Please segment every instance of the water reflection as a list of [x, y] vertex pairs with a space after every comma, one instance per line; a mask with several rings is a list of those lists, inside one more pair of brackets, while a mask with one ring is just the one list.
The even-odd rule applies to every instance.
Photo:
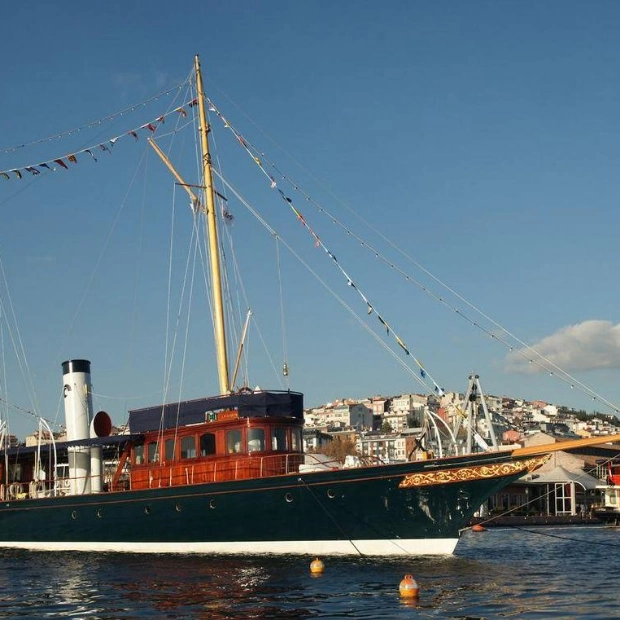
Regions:
[[[582, 545], [573, 540], [554, 539], [517, 531], [487, 531], [483, 536], [465, 537], [456, 557], [416, 559], [324, 558], [325, 570], [318, 578], [308, 570], [312, 557], [254, 557], [57, 553], [0, 551], [0, 618], [79, 618], [114, 620], [145, 617], [178, 619], [281, 618], [399, 618], [424, 617], [447, 618], [490, 618], [509, 617], [531, 620], [553, 618], [600, 619], [616, 617], [620, 596], [612, 586], [620, 570], [616, 539], [607, 531], [579, 531], [586, 540]], [[420, 587], [419, 600], [401, 599], [398, 585], [405, 574], [413, 574]]]
[[231, 618], [238, 614], [254, 618], [269, 617], [273, 610], [265, 611], [264, 605], [279, 592], [278, 586], [268, 585], [271, 578], [270, 570], [259, 560], [242, 560], [238, 558], [220, 557], [175, 556], [171, 557], [154, 556], [153, 560], [145, 565], [143, 557], [126, 557], [125, 573], [133, 578], [116, 583], [117, 596], [123, 596], [133, 603], [147, 599], [155, 611], [166, 612], [167, 618], [171, 612], [192, 613], [194, 618]]

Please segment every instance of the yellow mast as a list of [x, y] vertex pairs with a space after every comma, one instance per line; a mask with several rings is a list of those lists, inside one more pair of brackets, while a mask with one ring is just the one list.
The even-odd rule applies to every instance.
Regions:
[[207, 230], [213, 292], [214, 316], [214, 324], [219, 381], [221, 394], [228, 394], [230, 390], [225, 332], [221, 275], [218, 245], [218, 237], [211, 163], [211, 158], [209, 150], [208, 133], [210, 129], [207, 123], [204, 99], [202, 78], [199, 57], [195, 55], [195, 71], [200, 124], [200, 130], [203, 164], [203, 171], [206, 200]]

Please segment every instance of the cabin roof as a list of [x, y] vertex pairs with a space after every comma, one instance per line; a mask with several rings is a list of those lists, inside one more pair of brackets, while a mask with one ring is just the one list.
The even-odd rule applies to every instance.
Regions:
[[226, 410], [237, 410], [239, 417], [291, 417], [303, 420], [303, 394], [298, 392], [269, 390], [265, 391], [245, 392], [168, 404], [129, 411], [129, 428], [131, 433], [141, 433], [206, 422], [208, 413]]
[[[122, 434], [120, 435], [113, 435], [106, 437], [87, 438], [79, 440], [55, 442], [56, 448], [59, 451], [65, 450], [69, 447], [80, 446], [114, 446], [125, 443], [129, 441], [137, 441], [142, 439], [142, 434]], [[0, 454], [5, 454], [11, 457], [36, 453], [39, 449], [38, 445], [32, 446], [19, 446], [0, 452]], [[49, 452], [52, 448], [52, 443], [43, 443], [40, 447], [41, 452]]]

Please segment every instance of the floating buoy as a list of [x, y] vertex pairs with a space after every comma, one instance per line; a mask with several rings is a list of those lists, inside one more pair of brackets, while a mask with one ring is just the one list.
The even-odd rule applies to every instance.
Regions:
[[324, 564], [318, 557], [310, 563], [310, 570], [312, 574], [318, 574], [323, 573], [324, 569]]
[[417, 598], [419, 593], [419, 587], [416, 581], [413, 576], [408, 574], [404, 576], [400, 583], [399, 588], [400, 593], [401, 597], [410, 598]]
[[472, 526], [472, 531], [477, 532], [482, 532], [486, 530], [486, 528], [480, 524], [476, 524]]

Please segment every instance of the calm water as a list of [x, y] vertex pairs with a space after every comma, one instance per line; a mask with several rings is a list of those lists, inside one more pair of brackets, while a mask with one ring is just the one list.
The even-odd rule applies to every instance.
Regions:
[[[620, 530], [605, 528], [567, 528], [491, 529], [481, 533], [468, 532], [459, 544], [456, 555], [450, 558], [381, 560], [365, 558], [324, 558], [325, 572], [319, 577], [310, 576], [308, 557], [218, 557], [24, 552], [0, 551], [0, 618], [83, 618], [87, 619], [180, 618], [226, 619], [231, 618], [431, 618], [484, 619], [501, 618], [533, 619], [566, 618], [609, 619], [620, 618]], [[418, 604], [408, 604], [399, 599], [398, 584], [405, 574], [412, 573], [421, 587]]]

